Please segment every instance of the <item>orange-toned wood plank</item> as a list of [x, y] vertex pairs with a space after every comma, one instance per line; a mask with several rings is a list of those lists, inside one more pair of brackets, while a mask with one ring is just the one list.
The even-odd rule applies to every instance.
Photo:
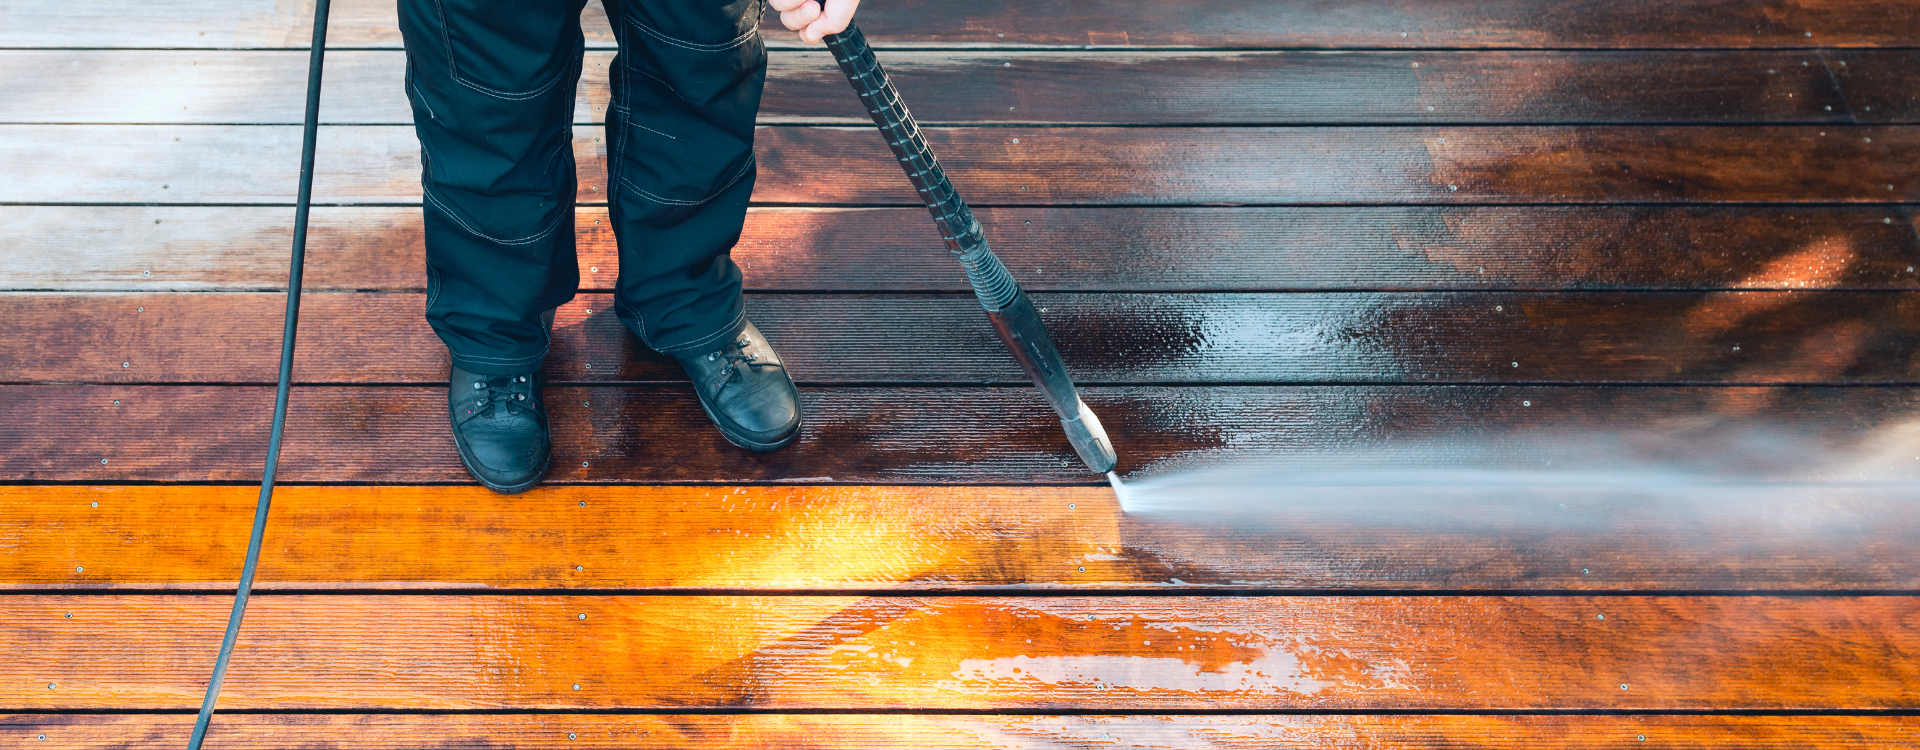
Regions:
[[[1048, 750], [1066, 747], [1095, 747], [1128, 750], [1229, 747], [1244, 750], [1346, 750], [1357, 747], [1387, 750], [1588, 750], [1595, 748], [1682, 747], [1757, 750], [1802, 750], [1812, 748], [1909, 748], [1920, 731], [1920, 720], [1910, 716], [1706, 716], [1229, 715], [1211, 716], [648, 715], [380, 715], [218, 714], [205, 747], [223, 750], [278, 750], [290, 746], [315, 749], [412, 750], [424, 746], [454, 750], [575, 750], [579, 748], [682, 748], [706, 750], [757, 750], [770, 747], [801, 747], [819, 750]], [[46, 735], [29, 746], [46, 750], [79, 750], [110, 746], [127, 750], [175, 750], [193, 726], [192, 715], [0, 714], [0, 732], [10, 737]]]
[[[1905, 293], [1781, 290], [1764, 292], [1128, 294], [1033, 294], [1074, 377], [1091, 383], [1418, 383], [1422, 382], [1635, 383], [1920, 383], [1920, 297]], [[12, 333], [0, 343], [0, 361], [14, 362], [0, 382], [274, 383], [283, 299], [279, 294], [90, 294], [0, 293], [0, 319], [12, 321]], [[1006, 353], [971, 296], [904, 296], [752, 295], [745, 311], [778, 347], [798, 382], [823, 385], [878, 383], [1026, 384], [1028, 380]], [[305, 297], [295, 375], [301, 383], [445, 383], [446, 351], [423, 320], [424, 294], [338, 293]], [[681, 382], [686, 376], [678, 364], [645, 348], [615, 317], [611, 295], [591, 293], [558, 309], [546, 372], [552, 382]], [[1773, 271], [1775, 284], [1836, 279], [1852, 268], [1790, 258]]]
[[[1612, 471], [1625, 464], [1756, 481], [1914, 481], [1920, 475], [1911, 441], [1920, 392], [1906, 387], [1187, 386], [1183, 387], [1088, 387], [1081, 392], [1114, 437], [1123, 476], [1145, 476], [1225, 464], [1278, 461], [1306, 471], [1369, 468]], [[610, 386], [549, 388], [556, 454], [551, 483], [766, 482], [893, 484], [1097, 484], [1066, 443], [1057, 418], [1031, 388], [802, 388], [807, 418], [797, 443], [771, 455], [746, 452], [726, 444], [684, 387]], [[0, 431], [0, 480], [98, 482], [258, 481], [273, 397], [272, 387], [0, 385], [0, 409], [18, 428]], [[296, 387], [279, 476], [283, 482], [468, 483], [448, 436], [444, 387]]]
[[[1516, 123], [1897, 123], [1920, 119], [1911, 103], [1913, 52], [1875, 51], [1768, 51], [1476, 51], [1370, 52], [1335, 55], [1314, 52], [906, 51], [887, 54], [886, 69], [922, 124], [1029, 123], [1204, 125]], [[0, 100], [13, 104], [0, 117], [9, 123], [288, 124], [302, 122], [306, 53], [297, 51], [0, 50]], [[323, 124], [410, 124], [413, 115], [403, 93], [404, 53], [350, 49], [328, 54], [321, 118]], [[784, 52], [772, 55], [760, 123], [870, 123], [836, 64], [823, 52]], [[580, 125], [605, 121], [613, 52], [587, 54], [573, 117]], [[166, 97], [123, 97], [127, 90], [165, 90]]]
[[[982, 208], [976, 212], [996, 250], [1029, 291], [1246, 291], [1328, 289], [1920, 289], [1920, 278], [1905, 271], [1920, 255], [1920, 244], [1905, 207], [1594, 207], [1074, 208]], [[283, 286], [292, 212], [281, 207], [0, 206], [0, 259], [0, 290], [266, 290]], [[970, 291], [922, 209], [754, 208], [733, 256], [745, 269], [745, 283], [755, 291]], [[319, 207], [312, 211], [305, 282], [307, 290], [424, 290], [420, 209], [408, 207]], [[582, 207], [576, 231], [583, 290], [610, 292], [619, 269], [602, 207]], [[1796, 269], [1830, 269], [1828, 274], [1781, 274]]]
[[[254, 599], [222, 693], [228, 709], [330, 709], [679, 708], [1001, 710], [1519, 710], [1909, 710], [1920, 703], [1920, 597], [1056, 597], [1018, 598], [296, 595]], [[0, 702], [17, 710], [184, 709], [197, 704], [230, 602], [221, 596], [20, 596], [0, 612]]]
[[[1599, 0], [1432, 0], [1412, 5], [1391, 0], [1355, 2], [1251, 4], [1229, 0], [1049, 0], [957, 6], [932, 0], [900, 0], [861, 8], [859, 21], [879, 46], [1113, 45], [1269, 47], [1580, 47], [1613, 48], [1689, 47], [1907, 46], [1920, 36], [1920, 15], [1907, 5], [1886, 0], [1809, 0], [1731, 4], [1705, 0], [1653, 4]], [[257, 0], [202, 2], [174, 13], [136, 4], [63, 8], [25, 0], [10, 0], [0, 5], [0, 47], [301, 47], [311, 38], [309, 6]], [[393, 3], [376, 0], [343, 0], [333, 12], [328, 42], [335, 47], [401, 46]], [[588, 43], [602, 48], [614, 42], [604, 14], [594, 2], [581, 16]], [[762, 25], [771, 46], [805, 47], [769, 13]]]
[[[1636, 590], [1920, 590], [1920, 524], [1906, 490], [1858, 488], [1746, 488], [1635, 498], [1625, 491], [1531, 488], [1503, 493], [1397, 489], [1346, 495], [1341, 502], [1253, 501], [1228, 514], [1215, 507], [1125, 514], [1108, 488], [924, 487], [550, 487], [506, 498], [477, 487], [290, 487], [277, 489], [257, 586], [262, 589], [449, 589], [482, 588], [653, 589], [963, 590], [982, 587]], [[0, 487], [0, 589], [230, 589], [238, 575], [257, 494], [252, 487]]]
[[[1658, 126], [1462, 127], [928, 128], [926, 135], [960, 192], [977, 204], [1163, 204], [1538, 203], [1895, 202], [1920, 200], [1920, 126]], [[0, 184], [0, 203], [291, 203], [297, 181], [300, 128], [293, 126], [0, 125], [0, 172], [14, 177]], [[753, 199], [761, 203], [919, 205], [912, 189], [872, 127], [761, 127], [756, 138], [759, 172]], [[314, 192], [317, 203], [413, 203], [419, 196], [418, 142], [410, 126], [331, 126], [321, 129]], [[575, 128], [581, 202], [602, 201], [607, 188], [600, 128]]]

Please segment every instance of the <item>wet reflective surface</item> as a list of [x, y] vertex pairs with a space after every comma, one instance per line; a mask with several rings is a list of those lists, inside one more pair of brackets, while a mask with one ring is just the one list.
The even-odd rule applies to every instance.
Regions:
[[[1535, 709], [1898, 708], [1916, 701], [1916, 604], [1906, 597], [1209, 597], [911, 598], [871, 597], [267, 596], [254, 603], [225, 695], [234, 707], [325, 708], [679, 707], [1002, 709]], [[9, 660], [0, 697], [23, 709], [182, 708], [198, 699], [196, 681], [213, 645], [200, 636], [224, 618], [224, 600], [212, 597], [24, 596], [3, 616]], [[1785, 664], [1819, 664], [1785, 685], [1776, 676]]]

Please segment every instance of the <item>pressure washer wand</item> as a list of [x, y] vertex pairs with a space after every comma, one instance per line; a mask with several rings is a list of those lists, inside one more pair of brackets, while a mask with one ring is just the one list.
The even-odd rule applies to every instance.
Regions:
[[1000, 338], [1059, 415], [1069, 441], [1085, 464], [1096, 473], [1111, 473], [1117, 462], [1117, 454], [1096, 416], [1081, 399], [1048, 332], [1032, 304], [1008, 270], [991, 251], [980, 226], [965, 202], [958, 196], [858, 27], [850, 23], [845, 32], [825, 36], [825, 43], [858, 94], [935, 221], [947, 246], [962, 264], [979, 301]]
[[317, 139], [317, 128], [324, 52], [330, 0], [316, 0], [308, 75], [301, 164], [277, 385], [262, 483], [249, 543], [229, 620], [189, 743], [189, 750], [201, 749], [237, 639], [261, 553], [287, 413], [294, 354]]

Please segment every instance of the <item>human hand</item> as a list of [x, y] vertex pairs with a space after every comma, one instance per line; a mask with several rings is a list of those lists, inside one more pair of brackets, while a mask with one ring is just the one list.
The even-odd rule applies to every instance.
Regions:
[[852, 19], [860, 0], [769, 0], [770, 6], [779, 11], [782, 23], [788, 28], [798, 32], [802, 39], [810, 43], [820, 43], [825, 35], [839, 33], [846, 30]]

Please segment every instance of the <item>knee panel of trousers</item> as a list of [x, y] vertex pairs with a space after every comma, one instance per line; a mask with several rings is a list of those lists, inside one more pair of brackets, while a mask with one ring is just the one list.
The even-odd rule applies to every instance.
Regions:
[[[578, 12], [502, 12], [500, 4], [486, 0], [436, 0], [437, 26], [451, 80], [480, 95], [509, 101], [539, 98], [558, 89], [568, 89], [584, 45], [580, 30]], [[571, 99], [572, 90], [557, 92]]]
[[[463, 160], [442, 158], [430, 149], [422, 147], [425, 174], [423, 197], [429, 222], [440, 216], [462, 231], [501, 246], [540, 246], [566, 223], [574, 202], [574, 183], [570, 161], [551, 156], [542, 174], [532, 174], [540, 161], [519, 162], [495, 157]], [[560, 148], [571, 152], [571, 139], [562, 135]]]
[[756, 106], [766, 60], [765, 45], [758, 32], [761, 0], [734, 0], [723, 5], [696, 2], [628, 3], [624, 10], [626, 51], [623, 64], [643, 80], [648, 78], [667, 87], [677, 99], [694, 108]]
[[694, 114], [670, 107], [636, 112], [615, 112], [608, 125], [620, 134], [613, 170], [622, 188], [656, 205], [690, 207], [704, 204], [746, 178], [754, 170], [752, 129], [738, 135], [724, 130]]

